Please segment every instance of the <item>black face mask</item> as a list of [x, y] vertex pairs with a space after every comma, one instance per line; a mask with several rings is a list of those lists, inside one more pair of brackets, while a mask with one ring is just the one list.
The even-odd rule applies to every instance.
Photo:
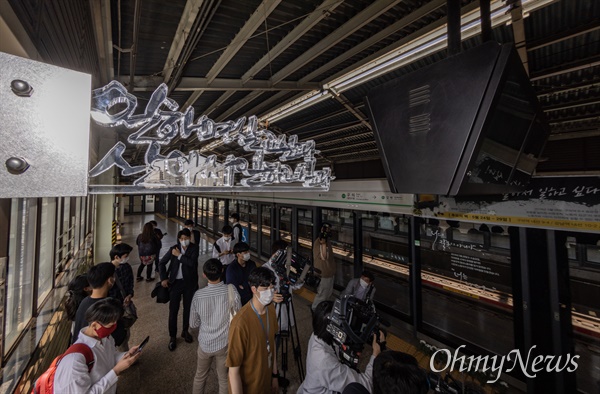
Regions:
[[322, 231], [319, 236], [320, 239], [324, 239], [327, 240], [329, 236], [329, 233], [325, 231]]

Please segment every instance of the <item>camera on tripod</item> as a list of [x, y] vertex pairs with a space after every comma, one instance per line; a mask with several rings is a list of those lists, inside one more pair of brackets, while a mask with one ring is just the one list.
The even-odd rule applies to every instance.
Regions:
[[284, 298], [284, 302], [288, 302], [291, 297], [291, 289], [302, 285], [311, 265], [310, 261], [306, 258], [292, 250], [290, 246], [288, 248], [278, 250], [272, 258], [272, 266], [279, 278], [279, 292]]
[[[341, 298], [336, 300], [329, 318], [329, 323], [326, 330], [332, 335], [337, 348], [338, 356], [341, 362], [357, 370], [359, 358], [365, 343], [371, 343], [373, 339], [373, 335], [378, 335], [381, 328], [381, 324], [389, 326], [387, 322], [382, 321], [378, 314], [372, 301], [368, 299], [364, 301], [357, 298], [353, 295], [346, 295]], [[380, 344], [381, 350], [385, 350], [383, 344]]]

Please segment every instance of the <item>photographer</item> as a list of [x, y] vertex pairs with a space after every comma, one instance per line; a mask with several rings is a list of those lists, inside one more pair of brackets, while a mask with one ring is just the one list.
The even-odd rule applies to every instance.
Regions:
[[[333, 336], [326, 330], [329, 323], [328, 316], [333, 308], [333, 301], [322, 301], [315, 309], [313, 315], [313, 333], [310, 337], [306, 362], [306, 378], [298, 390], [297, 394], [328, 394], [342, 391], [350, 383], [357, 382], [363, 385], [370, 391], [372, 387], [372, 372], [374, 360], [381, 351], [375, 337], [372, 344], [373, 348], [373, 353], [366, 368], [365, 373], [358, 372], [340, 361], [333, 346]], [[384, 341], [384, 336], [380, 332], [380, 341]]]
[[314, 312], [319, 303], [328, 299], [332, 295], [336, 270], [333, 252], [330, 240], [329, 241], [331, 226], [326, 223], [321, 227], [321, 232], [313, 244], [313, 263], [316, 272], [320, 273], [321, 280], [317, 290], [317, 294], [311, 307]]
[[374, 283], [375, 279], [374, 275], [371, 271], [365, 270], [361, 274], [360, 278], [356, 278], [349, 281], [345, 289], [341, 294], [340, 297], [342, 297], [345, 295], [352, 295], [359, 299], [363, 301], [370, 300], [374, 299], [375, 290]]

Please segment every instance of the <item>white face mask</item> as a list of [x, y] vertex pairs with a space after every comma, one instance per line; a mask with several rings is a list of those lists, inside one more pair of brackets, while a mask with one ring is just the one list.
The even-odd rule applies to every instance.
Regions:
[[273, 299], [274, 294], [274, 290], [271, 288], [263, 291], [259, 291], [259, 302], [263, 305], [265, 306], [271, 303]]
[[126, 258], [121, 260], [120, 263], [120, 264], [124, 264], [128, 262], [129, 260], [129, 256], [127, 257]]
[[186, 247], [190, 244], [190, 240], [183, 240], [181, 242], [180, 240], [180, 244], [184, 247]]
[[361, 278], [359, 281], [360, 282], [360, 286], [364, 288], [366, 288], [370, 285], [368, 283]]
[[249, 261], [251, 257], [250, 253], [244, 253], [243, 256], [243, 260], [245, 261]]

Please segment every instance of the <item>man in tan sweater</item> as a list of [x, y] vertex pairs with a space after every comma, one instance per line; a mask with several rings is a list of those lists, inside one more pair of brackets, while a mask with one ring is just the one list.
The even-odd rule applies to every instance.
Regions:
[[332, 247], [329, 240], [330, 224], [324, 224], [318, 237], [313, 244], [313, 264], [318, 274], [320, 272], [321, 279], [316, 296], [312, 305], [313, 312], [319, 303], [328, 299], [332, 295], [336, 270], [336, 265], [334, 259]]

